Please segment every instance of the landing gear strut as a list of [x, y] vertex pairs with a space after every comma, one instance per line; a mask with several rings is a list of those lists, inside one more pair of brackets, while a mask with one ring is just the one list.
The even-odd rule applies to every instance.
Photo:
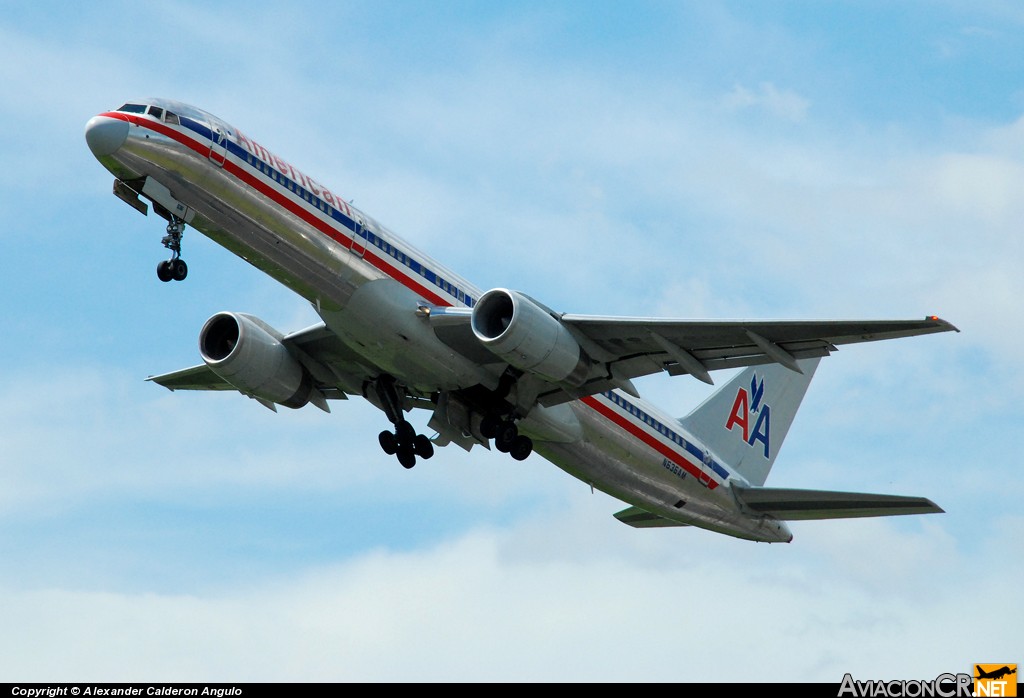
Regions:
[[171, 251], [172, 255], [170, 259], [162, 261], [157, 265], [157, 274], [159, 279], [164, 282], [185, 280], [188, 272], [187, 264], [180, 258], [182, 237], [185, 227], [185, 222], [172, 215], [169, 220], [166, 230], [166, 234], [162, 240], [162, 244]]
[[389, 376], [383, 376], [374, 381], [374, 388], [388, 418], [395, 426], [395, 432], [385, 430], [378, 435], [379, 443], [383, 451], [389, 455], [396, 455], [402, 466], [407, 469], [414, 467], [417, 456], [425, 460], [431, 458], [434, 454], [433, 445], [425, 435], [417, 434], [413, 426], [404, 419], [397, 390], [394, 379]]
[[512, 419], [503, 419], [490, 415], [482, 420], [480, 428], [482, 435], [486, 438], [493, 438], [495, 447], [498, 451], [509, 454], [516, 460], [520, 461], [525, 460], [533, 451], [533, 442], [529, 437], [519, 434], [517, 427]]

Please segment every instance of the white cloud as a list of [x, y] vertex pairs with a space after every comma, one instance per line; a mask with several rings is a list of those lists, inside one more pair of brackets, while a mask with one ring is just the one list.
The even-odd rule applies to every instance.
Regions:
[[[847, 670], [862, 678], [929, 678], [942, 671], [957, 671], [1013, 644], [1009, 625], [988, 635], [966, 634], [946, 610], [957, 607], [967, 617], [977, 599], [999, 599], [1004, 618], [1024, 610], [1012, 588], [1013, 564], [1005, 557], [988, 560], [984, 574], [973, 571], [986, 559], [948, 549], [938, 528], [905, 533], [887, 523], [851, 522], [805, 538], [805, 548], [727, 542], [696, 530], [635, 531], [610, 520], [594, 528], [580, 515], [592, 508], [585, 500], [572, 513], [524, 522], [505, 530], [476, 530], [416, 552], [369, 551], [342, 563], [285, 574], [238, 588], [196, 595], [88, 592], [56, 589], [3, 590], [0, 618], [8, 629], [0, 646], [9, 667], [18, 667], [16, 680], [176, 681], [289, 680], [326, 681], [488, 681], [492, 680], [721, 681], [722, 658], [727, 656], [731, 681], [838, 681]], [[924, 595], [918, 591], [934, 573], [956, 582]], [[989, 543], [1014, 547], [1006, 530]]]
[[750, 109], [760, 109], [777, 118], [792, 122], [799, 122], [805, 120], [811, 102], [793, 90], [780, 89], [771, 82], [760, 82], [757, 87], [753, 89], [737, 84], [722, 100], [723, 106], [729, 111], [740, 111]]

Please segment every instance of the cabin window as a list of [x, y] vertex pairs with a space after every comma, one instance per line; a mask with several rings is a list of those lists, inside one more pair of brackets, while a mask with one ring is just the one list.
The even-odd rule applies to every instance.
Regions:
[[180, 124], [178, 116], [174, 112], [166, 111], [165, 114], [165, 122], [174, 125], [178, 125]]
[[147, 113], [157, 119], [161, 119], [163, 115], [163, 109], [155, 106], [150, 106]]
[[146, 106], [142, 105], [134, 104], [125, 104], [118, 109], [117, 111], [132, 113], [137, 113], [141, 114], [146, 112]]

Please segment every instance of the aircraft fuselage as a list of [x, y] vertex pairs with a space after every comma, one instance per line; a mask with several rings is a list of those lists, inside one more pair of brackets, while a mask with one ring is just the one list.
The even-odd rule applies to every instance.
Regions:
[[[472, 308], [484, 292], [400, 238], [339, 195], [232, 126], [199, 109], [168, 100], [148, 99], [94, 117], [87, 126], [87, 139], [96, 157], [116, 178], [153, 201], [158, 213], [182, 220], [311, 302], [330, 330], [361, 359], [367, 376], [388, 375], [422, 399], [477, 384], [487, 391], [499, 390], [506, 363], [471, 359], [440, 340], [428, 319], [432, 308]], [[683, 429], [679, 422], [646, 402], [614, 389], [553, 407], [536, 406], [520, 418], [523, 431], [532, 436], [537, 452], [583, 482], [664, 519], [758, 541], [787, 542], [793, 538], [784, 522], [745, 509], [734, 495], [733, 486], [748, 483]]]

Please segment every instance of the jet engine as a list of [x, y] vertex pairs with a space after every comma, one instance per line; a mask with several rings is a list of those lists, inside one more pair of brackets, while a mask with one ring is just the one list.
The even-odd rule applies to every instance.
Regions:
[[240, 313], [222, 312], [211, 317], [203, 327], [199, 337], [200, 353], [207, 366], [221, 378], [244, 394], [292, 408], [299, 408], [310, 401], [313, 385], [308, 373], [282, 343], [283, 335], [255, 316]]
[[492, 289], [484, 294], [473, 308], [471, 324], [475, 337], [486, 347], [504, 361], [521, 370], [536, 374], [550, 381], [579, 386], [586, 380], [590, 363], [587, 356], [571, 333], [550, 311], [522, 293], [505, 289]]

